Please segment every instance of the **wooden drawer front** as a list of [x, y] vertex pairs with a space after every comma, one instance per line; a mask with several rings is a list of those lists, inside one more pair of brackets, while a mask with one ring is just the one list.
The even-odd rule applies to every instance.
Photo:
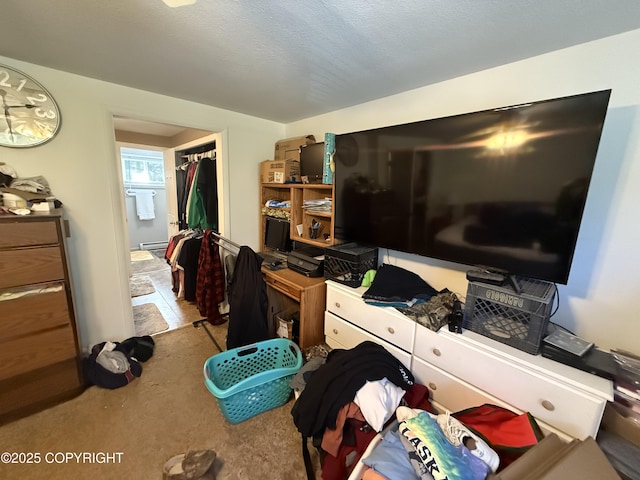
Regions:
[[0, 302], [0, 308], [2, 315], [0, 322], [0, 348], [2, 348], [2, 341], [14, 337], [28, 335], [43, 330], [70, 324], [66, 293], [64, 288], [58, 292], [28, 295], [15, 299]]
[[487, 403], [501, 406], [515, 412], [520, 413], [511, 406], [463, 381], [420, 359], [414, 357], [412, 368], [412, 372], [417, 382], [428, 387], [431, 395], [431, 399], [439, 410], [448, 410], [453, 413], [469, 408], [481, 405]]
[[0, 248], [7, 247], [14, 247], [55, 244], [58, 243], [58, 234], [55, 221], [22, 221], [20, 222], [0, 222]]
[[327, 310], [402, 349], [411, 352], [413, 347], [416, 323], [393, 308], [368, 305], [360, 298], [353, 295], [346, 294], [328, 285], [327, 292]]
[[582, 439], [588, 436], [596, 436], [606, 400], [563, 384], [557, 380], [511, 362], [505, 357], [494, 355], [454, 340], [445, 335], [437, 335], [421, 326], [417, 331], [415, 355], [435, 366], [493, 396], [523, 411], [527, 411], [537, 418], [576, 438]]
[[4, 415], [17, 411], [24, 411], [33, 405], [48, 405], [48, 401], [54, 401], [66, 395], [74, 393], [80, 393], [81, 385], [76, 358], [72, 358], [11, 379], [0, 381], [0, 424]]
[[271, 287], [277, 290], [295, 300], [300, 301], [302, 289], [298, 286], [287, 283], [267, 275], [265, 275], [264, 278], [266, 284]]
[[76, 357], [75, 339], [71, 325], [47, 331], [27, 337], [22, 337], [13, 341], [6, 342], [1, 345], [0, 362], [0, 380], [5, 379], [72, 358]]
[[411, 368], [411, 355], [408, 353], [396, 347], [347, 322], [329, 312], [325, 312], [325, 335], [327, 338], [327, 342], [330, 346], [336, 343], [348, 349], [352, 348], [365, 341], [371, 341], [381, 345], [388, 351], [404, 364], [407, 368]]
[[0, 288], [5, 288], [60, 280], [64, 278], [64, 271], [62, 259], [59, 247], [29, 248], [5, 251], [0, 251], [0, 271], [2, 274], [0, 277]]

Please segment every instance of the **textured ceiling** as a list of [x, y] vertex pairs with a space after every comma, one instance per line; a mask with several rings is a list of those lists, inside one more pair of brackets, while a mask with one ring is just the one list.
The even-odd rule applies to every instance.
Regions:
[[171, 9], [160, 0], [3, 0], [0, 21], [0, 55], [111, 82], [240, 112], [284, 123], [342, 108], [532, 56], [630, 30], [640, 28], [640, 0], [199, 0], [194, 5]]

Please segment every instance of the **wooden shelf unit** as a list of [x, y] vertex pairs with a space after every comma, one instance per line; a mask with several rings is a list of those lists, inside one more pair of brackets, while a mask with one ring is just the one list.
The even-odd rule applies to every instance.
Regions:
[[[334, 244], [334, 198], [333, 185], [321, 184], [280, 184], [262, 183], [260, 199], [261, 203], [260, 243], [264, 242], [265, 220], [266, 215], [262, 212], [267, 200], [290, 201], [291, 205], [290, 209], [282, 209], [290, 221], [290, 236], [292, 240], [320, 247], [326, 247]], [[303, 207], [305, 201], [332, 198], [332, 213], [307, 212]], [[318, 239], [311, 239], [309, 229], [314, 219], [321, 225]], [[302, 235], [298, 234], [297, 225], [302, 225]], [[329, 235], [328, 240], [323, 239], [325, 234]]]

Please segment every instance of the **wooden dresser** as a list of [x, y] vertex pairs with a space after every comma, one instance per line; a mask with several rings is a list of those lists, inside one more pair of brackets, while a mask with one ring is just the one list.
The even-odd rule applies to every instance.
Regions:
[[49, 406], [82, 392], [82, 377], [80, 367], [81, 354], [78, 341], [65, 246], [65, 223], [60, 210], [49, 213], [33, 213], [27, 216], [0, 215], [0, 424]]

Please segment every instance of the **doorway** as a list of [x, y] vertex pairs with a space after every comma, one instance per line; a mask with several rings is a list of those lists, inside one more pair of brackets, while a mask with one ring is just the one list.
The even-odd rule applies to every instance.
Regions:
[[123, 212], [129, 252], [131, 302], [136, 335], [159, 333], [186, 325], [202, 318], [195, 303], [179, 298], [175, 289], [172, 270], [165, 257], [168, 239], [178, 231], [177, 214], [177, 195], [175, 161], [177, 151], [182, 148], [207, 142], [216, 134], [212, 132], [117, 116], [114, 117], [117, 158], [119, 165]]

